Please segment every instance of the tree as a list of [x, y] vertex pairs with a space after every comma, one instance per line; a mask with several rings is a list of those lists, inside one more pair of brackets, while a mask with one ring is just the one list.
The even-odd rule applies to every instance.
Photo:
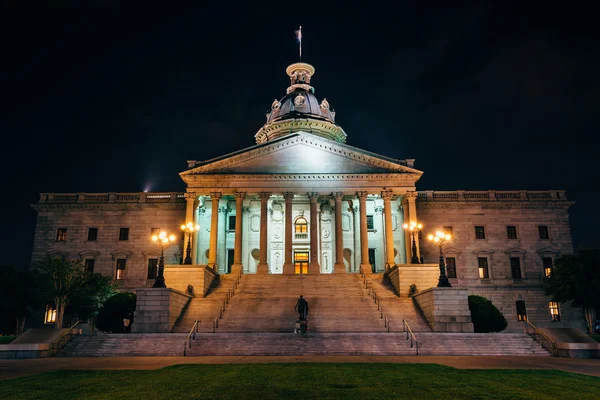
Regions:
[[502, 313], [496, 308], [490, 300], [484, 297], [476, 295], [469, 295], [468, 298], [469, 308], [471, 312], [471, 316], [474, 327], [474, 332], [478, 333], [499, 332], [505, 329], [508, 325], [506, 320]]
[[72, 315], [76, 315], [81, 320], [88, 320], [90, 332], [94, 331], [94, 323], [100, 309], [108, 298], [112, 296], [116, 293], [115, 286], [110, 277], [97, 273], [89, 273], [85, 286], [85, 290], [80, 291], [72, 298], [68, 307], [66, 313]]
[[69, 261], [59, 257], [53, 257], [40, 267], [39, 272], [40, 286], [46, 299], [53, 301], [57, 311], [56, 313], [55, 328], [62, 328], [64, 314], [67, 307], [73, 299], [83, 295], [89, 288], [90, 277], [91, 273], [86, 271], [80, 261]]
[[125, 331], [124, 330], [123, 318], [129, 318], [133, 323], [133, 313], [136, 307], [136, 294], [129, 292], [121, 292], [107, 299], [103, 306], [99, 311], [97, 325], [99, 330], [103, 331], [116, 333]]
[[35, 280], [32, 271], [22, 271], [10, 266], [2, 266], [0, 270], [0, 332], [5, 333], [12, 333], [19, 335], [23, 332], [26, 318], [30, 316], [33, 309], [40, 305], [40, 300], [35, 289]]
[[564, 254], [555, 260], [555, 264], [549, 276], [544, 278], [545, 292], [553, 301], [563, 303], [571, 300], [573, 306], [583, 308], [589, 333], [593, 333], [594, 322], [596, 318], [596, 308], [600, 303], [600, 249], [581, 249], [575, 254]]

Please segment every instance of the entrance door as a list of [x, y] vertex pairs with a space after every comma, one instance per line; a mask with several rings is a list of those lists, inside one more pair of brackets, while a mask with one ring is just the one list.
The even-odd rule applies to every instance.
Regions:
[[234, 261], [234, 249], [227, 249], [227, 268], [226, 273], [231, 273], [231, 267]]
[[375, 256], [375, 250], [376, 249], [372, 248], [368, 250], [369, 259], [369, 263], [371, 266], [373, 274], [375, 271], [376, 273]]
[[308, 272], [309, 252], [308, 252], [296, 251], [298, 252], [294, 252], [294, 260], [295, 274], [307, 274]]

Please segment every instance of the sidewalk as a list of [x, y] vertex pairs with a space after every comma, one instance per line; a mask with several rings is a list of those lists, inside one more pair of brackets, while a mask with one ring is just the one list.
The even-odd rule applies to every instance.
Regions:
[[25, 376], [59, 370], [153, 370], [177, 364], [240, 364], [263, 363], [288, 363], [311, 362], [344, 363], [414, 363], [437, 364], [462, 369], [553, 369], [596, 376], [600, 376], [600, 359], [585, 359], [541, 357], [467, 356], [217, 356], [187, 357], [180, 356], [176, 357], [60, 357], [16, 360], [0, 360], [0, 381]]

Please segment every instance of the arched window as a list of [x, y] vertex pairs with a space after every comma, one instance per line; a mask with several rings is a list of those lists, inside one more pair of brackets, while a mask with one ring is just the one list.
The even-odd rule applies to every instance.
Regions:
[[295, 224], [295, 233], [307, 233], [307, 221], [304, 217], [300, 217], [296, 219]]

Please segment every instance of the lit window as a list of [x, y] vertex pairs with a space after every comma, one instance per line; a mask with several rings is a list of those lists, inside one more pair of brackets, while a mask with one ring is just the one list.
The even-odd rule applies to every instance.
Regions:
[[44, 323], [48, 324], [53, 323], [55, 323], [56, 319], [57, 310], [52, 306], [47, 305], [46, 308], [44, 320]]
[[443, 229], [444, 234], [447, 235], [451, 235], [449, 236], [454, 237], [453, 232], [453, 227], [451, 226], [444, 226]]
[[126, 259], [117, 259], [116, 272], [116, 279], [119, 280], [123, 280], [125, 277]]
[[158, 259], [156, 258], [152, 258], [148, 260], [147, 280], [148, 279], [156, 279], [157, 275], [158, 263]]
[[526, 310], [525, 301], [519, 300], [520, 301], [516, 301], [516, 305], [517, 315], [518, 321], [527, 321], [527, 317]]
[[510, 257], [510, 262], [512, 277], [514, 279], [521, 279], [522, 277], [520, 262], [520, 258], [516, 257]]
[[549, 233], [548, 226], [540, 226], [538, 227], [539, 235], [539, 239], [549, 239]]
[[507, 238], [510, 239], [517, 239], [517, 233], [516, 226], [507, 226]]
[[119, 240], [123, 241], [127, 241], [129, 237], [129, 228], [120, 228], [119, 235]]
[[67, 229], [68, 228], [58, 228], [57, 231], [56, 241], [66, 241]]
[[98, 228], [88, 228], [88, 235], [87, 240], [90, 241], [97, 241], [98, 232]]
[[483, 226], [475, 226], [475, 235], [476, 239], [485, 239], [485, 230]]
[[369, 230], [373, 230], [374, 228], [374, 220], [373, 215], [367, 215], [367, 229]]
[[489, 278], [488, 259], [485, 257], [479, 257], [478, 259], [479, 277], [482, 279], [487, 279]]
[[307, 233], [307, 221], [304, 217], [300, 217], [296, 220], [295, 225], [295, 233]]
[[552, 271], [553, 265], [553, 259], [550, 257], [544, 257], [543, 260], [543, 264], [544, 272], [546, 277], [549, 277]]
[[85, 259], [85, 260], [84, 268], [86, 272], [94, 273], [95, 260], [96, 259]]
[[560, 321], [560, 313], [559, 306], [557, 302], [549, 302], [549, 306], [551, 317], [552, 317], [552, 321]]
[[228, 222], [229, 222], [228, 226], [229, 224], [228, 230], [231, 231], [235, 231], [236, 225], [236, 216], [234, 215], [231, 216], [229, 216]]
[[446, 259], [446, 263], [447, 277], [450, 278], [455, 278], [457, 277], [456, 272], [456, 261], [454, 257], [447, 257]]

